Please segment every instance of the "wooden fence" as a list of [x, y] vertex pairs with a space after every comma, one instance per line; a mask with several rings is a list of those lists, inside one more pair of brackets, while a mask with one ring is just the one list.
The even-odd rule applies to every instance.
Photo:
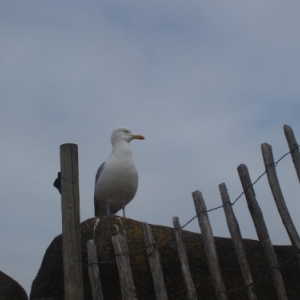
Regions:
[[[196, 191], [192, 193], [196, 212], [196, 216], [181, 227], [178, 216], [173, 218], [174, 232], [188, 299], [197, 299], [196, 291], [189, 269], [188, 257], [182, 237], [182, 229], [193, 220], [197, 218], [202, 235], [210, 273], [217, 299], [222, 300], [228, 299], [228, 294], [236, 289], [227, 292], [218, 259], [214, 238], [208, 215], [209, 211], [223, 208], [238, 260], [245, 285], [241, 288], [246, 289], [248, 298], [252, 300], [257, 299], [255, 285], [247, 259], [239, 226], [232, 207], [239, 198], [244, 194], [261, 245], [264, 257], [267, 263], [277, 297], [281, 300], [288, 299], [277, 258], [275, 254], [263, 216], [255, 195], [254, 184], [258, 181], [252, 182], [246, 165], [242, 164], [238, 166], [238, 172], [243, 189], [243, 193], [232, 203], [229, 198], [225, 183], [220, 184], [219, 188], [222, 204], [218, 207], [207, 210], [201, 191]], [[262, 144], [261, 148], [266, 171], [260, 177], [266, 175], [278, 210], [292, 245], [300, 267], [300, 239], [285, 203], [276, 172], [276, 164], [290, 153], [300, 182], [300, 156], [299, 147], [291, 127], [284, 125], [284, 131], [290, 151], [276, 162], [274, 161], [271, 146], [267, 144]], [[122, 299], [138, 299], [136, 293], [130, 265], [129, 253], [125, 235], [115, 235], [112, 239], [119, 275]], [[155, 243], [149, 224], [143, 223], [143, 230], [145, 250], [149, 263], [154, 285], [156, 298], [161, 300], [168, 299], [167, 291], [165, 286], [163, 273], [160, 260], [159, 250]], [[96, 250], [94, 240], [89, 240], [88, 247], [89, 272], [92, 289], [93, 300], [103, 300]], [[67, 300], [76, 298], [64, 298]]]

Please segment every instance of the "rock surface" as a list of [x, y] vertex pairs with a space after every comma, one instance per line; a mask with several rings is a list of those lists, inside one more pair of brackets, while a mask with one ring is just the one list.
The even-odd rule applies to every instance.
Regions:
[[0, 271], [0, 300], [27, 300], [28, 298], [26, 293], [19, 283], [18, 283], [13, 279], [4, 273]]
[[[103, 262], [99, 266], [104, 299], [116, 300], [122, 299], [119, 283], [118, 273], [111, 237], [118, 234], [125, 234], [127, 239], [134, 282], [138, 299], [149, 300], [155, 299], [152, 277], [146, 255], [141, 223], [130, 219], [125, 219], [115, 216], [110, 216], [102, 219], [97, 226], [94, 237], [97, 247], [98, 262]], [[36, 300], [47, 299], [64, 300], [62, 252], [62, 243], [61, 234], [52, 241], [46, 252], [39, 271], [32, 285], [30, 300]], [[151, 225], [152, 232], [160, 254], [164, 277], [169, 298], [174, 300], [187, 299], [176, 243], [172, 228], [161, 226]], [[183, 235], [193, 279], [199, 299], [216, 299], [209, 272], [201, 234], [183, 231]], [[244, 285], [243, 281], [231, 239], [225, 238], [215, 238], [215, 240], [220, 264], [227, 291]], [[254, 281], [258, 280], [267, 273], [268, 268], [263, 257], [259, 242], [252, 240], [243, 240]], [[85, 300], [92, 300], [87, 264], [87, 249], [86, 244], [93, 236], [95, 218], [84, 221], [81, 225], [82, 239], [82, 256]], [[289, 300], [300, 299], [300, 272], [295, 258], [282, 271]], [[257, 295], [259, 299], [270, 300], [277, 299], [272, 282], [271, 277], [267, 277], [256, 286]], [[284, 263], [294, 253], [291, 246], [273, 246], [280, 264]], [[248, 299], [244, 289], [229, 294], [229, 299]]]

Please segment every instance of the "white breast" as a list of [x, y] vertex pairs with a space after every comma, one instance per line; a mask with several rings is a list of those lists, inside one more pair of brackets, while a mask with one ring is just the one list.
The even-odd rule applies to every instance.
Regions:
[[96, 184], [95, 189], [95, 196], [97, 200], [101, 206], [109, 204], [111, 211], [119, 210], [125, 205], [129, 203], [134, 197], [136, 193], [138, 185], [138, 174], [133, 161], [131, 153], [132, 152], [116, 151], [112, 153], [112, 154], [105, 163], [103, 170]]

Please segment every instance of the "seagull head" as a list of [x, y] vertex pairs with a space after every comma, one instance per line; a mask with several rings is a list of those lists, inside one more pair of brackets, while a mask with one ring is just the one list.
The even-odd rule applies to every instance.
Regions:
[[116, 142], [122, 141], [126, 141], [129, 143], [131, 140], [136, 139], [142, 140], [145, 139], [144, 136], [143, 136], [139, 134], [134, 134], [126, 127], [117, 127], [112, 133], [111, 138], [111, 142], [113, 146]]

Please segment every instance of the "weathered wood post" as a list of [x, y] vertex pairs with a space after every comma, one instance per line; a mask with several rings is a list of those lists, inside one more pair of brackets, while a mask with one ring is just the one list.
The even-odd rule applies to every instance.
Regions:
[[142, 224], [144, 239], [146, 247], [146, 252], [148, 259], [152, 275], [154, 286], [156, 298], [156, 300], [168, 300], [168, 297], [166, 288], [164, 280], [160, 257], [157, 247], [153, 238], [152, 232], [150, 227], [148, 223], [146, 223], [146, 222]]
[[93, 300], [104, 300], [100, 278], [98, 262], [96, 247], [94, 240], [92, 239], [87, 242], [88, 261], [89, 267], [89, 274], [91, 285], [92, 294]]
[[294, 165], [298, 177], [299, 183], [300, 181], [300, 153], [298, 144], [295, 138], [294, 133], [290, 125], [284, 125], [284, 131], [289, 148], [291, 152], [291, 154]]
[[[283, 196], [277, 175], [271, 145], [265, 143], [261, 145], [262, 154], [265, 166], [270, 187], [278, 210], [291, 242], [295, 250], [298, 251], [300, 248], [300, 239], [297, 231], [295, 227], [292, 219], [290, 215]], [[298, 255], [298, 264], [300, 267], [300, 255]]]
[[60, 146], [61, 174], [61, 188], [62, 222], [63, 261], [64, 277], [64, 282], [65, 300], [83, 300], [83, 287], [82, 272], [81, 249], [80, 217], [79, 198], [79, 182], [78, 159], [78, 148], [76, 144], [64, 144]]
[[216, 293], [218, 300], [228, 300], [227, 294], [225, 292], [226, 290], [221, 271], [218, 259], [217, 254], [215, 243], [213, 235], [212, 230], [206, 209], [206, 206], [201, 192], [197, 190], [192, 193], [192, 196], [194, 201], [196, 212], [198, 217], [198, 221], [201, 232], [203, 239], [204, 244], [210, 272]]
[[271, 275], [277, 295], [279, 300], [288, 300], [282, 276], [280, 271], [279, 266], [275, 252], [269, 236], [269, 235], [263, 216], [262, 212], [258, 204], [255, 194], [247, 167], [243, 164], [238, 166], [238, 171], [240, 179], [245, 195], [249, 210], [254, 223], [257, 234], [260, 241], [265, 258], [270, 269], [272, 268]]
[[232, 207], [225, 183], [219, 184], [219, 189], [228, 226], [232, 239], [238, 259], [241, 270], [244, 280], [245, 284], [249, 286], [247, 288], [248, 300], [257, 300], [255, 289], [254, 289], [252, 276], [249, 265], [247, 259], [246, 254], [243, 243], [242, 237], [237, 219], [236, 218]]
[[125, 235], [117, 235], [112, 237], [112, 241], [115, 253], [117, 264], [119, 275], [121, 291], [123, 300], [137, 300], [136, 290], [134, 284], [131, 268], [126, 237]]
[[185, 284], [187, 293], [187, 299], [190, 300], [197, 300], [197, 295], [195, 287], [192, 278], [189, 266], [187, 252], [183, 241], [182, 232], [181, 226], [178, 217], [173, 217], [174, 232], [178, 250], [179, 258], [180, 258], [182, 271]]

